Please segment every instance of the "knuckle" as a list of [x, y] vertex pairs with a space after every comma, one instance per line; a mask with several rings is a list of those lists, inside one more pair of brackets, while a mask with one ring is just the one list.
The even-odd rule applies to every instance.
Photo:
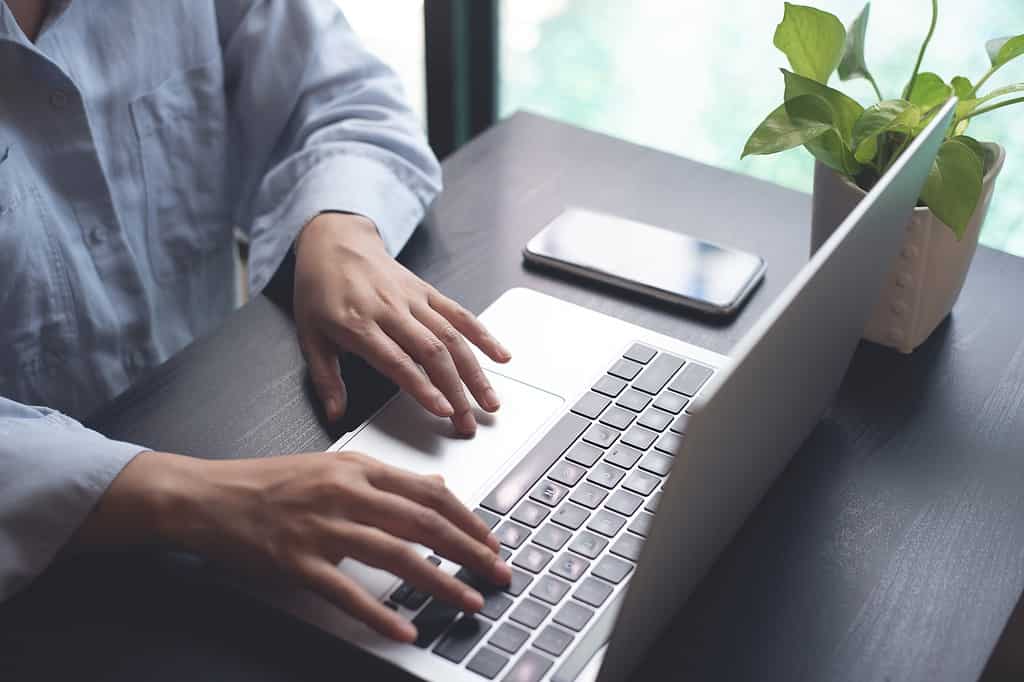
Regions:
[[455, 327], [450, 324], [446, 324], [437, 332], [438, 339], [447, 347], [452, 347], [458, 345], [462, 337]]
[[436, 360], [447, 354], [447, 347], [443, 341], [436, 337], [431, 337], [423, 341], [421, 345], [421, 352], [426, 359], [432, 360]]
[[415, 522], [419, 531], [427, 536], [435, 536], [440, 533], [443, 527], [443, 520], [439, 513], [432, 510], [426, 510], [425, 512], [417, 515]]

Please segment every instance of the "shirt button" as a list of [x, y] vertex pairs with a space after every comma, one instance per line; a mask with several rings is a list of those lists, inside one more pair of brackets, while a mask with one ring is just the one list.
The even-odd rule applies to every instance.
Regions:
[[90, 242], [94, 245], [101, 245], [105, 240], [105, 235], [102, 229], [97, 227], [90, 230], [89, 234], [89, 238]]
[[50, 97], [50, 104], [56, 109], [63, 109], [67, 106], [68, 100], [68, 96], [66, 92], [62, 90], [55, 90]]

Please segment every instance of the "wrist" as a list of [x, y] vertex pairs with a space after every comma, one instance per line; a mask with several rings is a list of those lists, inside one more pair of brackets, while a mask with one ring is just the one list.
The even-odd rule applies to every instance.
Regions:
[[380, 240], [379, 232], [376, 225], [371, 219], [359, 214], [331, 211], [325, 211], [312, 218], [300, 231], [293, 244], [294, 253], [298, 256], [302, 243], [306, 241], [317, 242], [319, 236], [337, 237], [350, 237], [360, 239], [371, 239]]

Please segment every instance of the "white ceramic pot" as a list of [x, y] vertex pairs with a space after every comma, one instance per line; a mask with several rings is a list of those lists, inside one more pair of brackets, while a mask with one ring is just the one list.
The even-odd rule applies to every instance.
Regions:
[[[908, 353], [923, 343], [952, 310], [961, 290], [978, 243], [980, 231], [989, 207], [996, 181], [1005, 161], [1005, 151], [1000, 145], [991, 145], [995, 155], [995, 162], [984, 179], [982, 196], [962, 240], [957, 240], [951, 229], [926, 208], [918, 207], [907, 225], [905, 243], [893, 270], [890, 274], [881, 298], [865, 328], [864, 339]], [[811, 243], [811, 254], [824, 242], [867, 193], [861, 188], [819, 162], [815, 168]]]

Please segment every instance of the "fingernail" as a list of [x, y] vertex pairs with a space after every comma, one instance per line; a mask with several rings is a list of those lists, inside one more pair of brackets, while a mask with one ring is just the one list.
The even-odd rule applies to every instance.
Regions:
[[467, 412], [454, 416], [452, 419], [457, 434], [465, 437], [469, 437], [474, 435], [476, 431], [476, 421], [471, 412]]
[[400, 640], [409, 643], [413, 642], [417, 639], [418, 635], [416, 627], [409, 622], [403, 621], [398, 630], [398, 635]]
[[494, 411], [500, 408], [501, 403], [495, 391], [492, 387], [487, 387], [484, 392], [484, 397], [487, 409]]
[[448, 400], [443, 395], [439, 394], [434, 398], [435, 407], [440, 416], [446, 417], [450, 417], [454, 415], [454, 409]]
[[475, 590], [466, 588], [463, 592], [465, 605], [472, 611], [477, 611], [482, 608], [484, 604], [484, 600], [481, 594]]
[[333, 420], [337, 418], [339, 407], [338, 401], [334, 398], [328, 398], [326, 402], [325, 407], [326, 414], [329, 420]]
[[510, 567], [503, 561], [499, 559], [494, 563], [494, 575], [499, 584], [507, 584], [511, 581], [512, 575]]

